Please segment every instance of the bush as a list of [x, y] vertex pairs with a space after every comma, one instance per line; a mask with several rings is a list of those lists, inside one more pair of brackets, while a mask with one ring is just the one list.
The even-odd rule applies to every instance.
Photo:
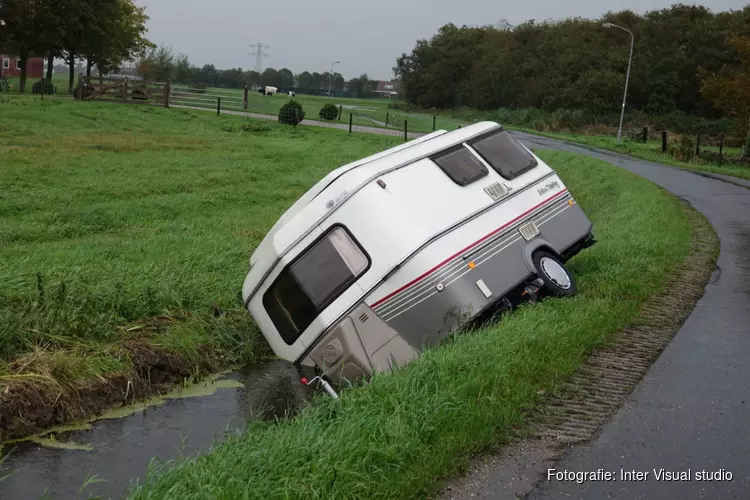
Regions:
[[286, 103], [279, 109], [278, 120], [282, 123], [295, 126], [301, 122], [304, 118], [305, 114], [301, 104], [292, 99]]
[[198, 83], [191, 85], [191, 90], [189, 90], [189, 92], [199, 94], [205, 94], [208, 87], [206, 84]]
[[55, 93], [55, 86], [50, 80], [42, 79], [33, 84], [32, 89], [32, 94], [38, 94], [42, 93], [50, 95]]
[[339, 112], [338, 108], [334, 105], [329, 103], [322, 107], [319, 113], [319, 118], [327, 120], [335, 120], [338, 116], [338, 112]]
[[689, 162], [695, 157], [695, 144], [691, 136], [687, 135], [682, 135], [678, 141], [671, 141], [671, 142], [668, 148], [668, 154], [681, 161]]

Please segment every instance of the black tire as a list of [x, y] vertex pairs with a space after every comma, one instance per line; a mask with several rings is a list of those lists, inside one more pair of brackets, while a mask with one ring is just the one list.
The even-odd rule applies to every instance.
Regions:
[[[543, 295], [548, 295], [558, 297], [565, 297], [575, 295], [577, 291], [576, 281], [574, 277], [561, 261], [555, 256], [548, 252], [539, 250], [535, 253], [532, 258], [537, 275], [544, 283], [540, 290]], [[556, 264], [557, 267], [557, 273], [553, 272]], [[560, 270], [564, 273], [560, 275]]]

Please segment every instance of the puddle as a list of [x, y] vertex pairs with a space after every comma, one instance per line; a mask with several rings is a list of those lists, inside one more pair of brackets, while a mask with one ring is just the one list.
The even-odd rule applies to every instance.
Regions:
[[298, 409], [310, 395], [310, 390], [300, 384], [297, 370], [289, 362], [275, 361], [223, 375], [170, 393], [137, 405], [113, 410], [94, 422], [50, 430], [45, 434], [22, 441], [4, 444], [0, 454], [9, 454], [4, 462], [0, 461], [0, 499], [30, 500], [42, 497], [63, 500], [102, 496], [106, 498], [121, 498], [136, 479], [144, 477], [151, 459], [167, 460], [183, 456], [193, 456], [207, 450], [216, 442], [232, 434], [240, 433], [250, 420], [280, 418], [288, 411]]

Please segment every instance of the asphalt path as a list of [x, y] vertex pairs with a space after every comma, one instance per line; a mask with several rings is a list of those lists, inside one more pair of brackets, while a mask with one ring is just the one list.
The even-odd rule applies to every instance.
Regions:
[[[524, 497], [529, 500], [564, 499], [600, 500], [605, 499], [750, 499], [750, 189], [693, 173], [613, 153], [522, 133], [514, 132], [515, 136], [529, 148], [561, 150], [588, 155], [628, 170], [657, 184], [688, 202], [708, 219], [719, 236], [721, 249], [716, 271], [691, 315], [625, 403], [594, 440], [571, 448], [553, 463], [546, 462], [540, 480]], [[451, 498], [516, 498], [501, 460], [495, 470], [485, 468], [473, 481], [470, 477], [451, 493]], [[553, 467], [558, 474], [601, 471], [599, 479], [580, 481], [561, 479], [547, 472]], [[662, 470], [675, 476], [677, 480], [667, 480]], [[603, 479], [603, 472], [610, 472], [614, 480]], [[536, 457], [537, 470], [545, 457]]]

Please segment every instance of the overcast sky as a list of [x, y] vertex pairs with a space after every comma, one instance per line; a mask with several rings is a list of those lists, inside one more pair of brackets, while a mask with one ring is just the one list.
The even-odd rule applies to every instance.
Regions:
[[[304, 71], [329, 72], [332, 61], [341, 61], [334, 69], [349, 78], [365, 73], [372, 79], [390, 80], [396, 59], [404, 52], [410, 53], [418, 39], [431, 37], [442, 25], [452, 22], [457, 25], [487, 25], [506, 18], [513, 26], [528, 20], [560, 19], [571, 17], [597, 18], [608, 11], [631, 9], [639, 13], [676, 4], [678, 0], [514, 0], [375, 0], [368, 2], [349, 0], [272, 0], [267, 3], [243, 0], [135, 0], [140, 5], [145, 5], [148, 16], [148, 37], [153, 43], [171, 46], [174, 51], [186, 54], [193, 65], [212, 63], [219, 69], [238, 67], [252, 70], [256, 64], [249, 45], [260, 42], [271, 46], [265, 50], [270, 56], [263, 59], [263, 67], [290, 68], [295, 74]], [[706, 0], [698, 3], [717, 11], [742, 8], [749, 0]]]

